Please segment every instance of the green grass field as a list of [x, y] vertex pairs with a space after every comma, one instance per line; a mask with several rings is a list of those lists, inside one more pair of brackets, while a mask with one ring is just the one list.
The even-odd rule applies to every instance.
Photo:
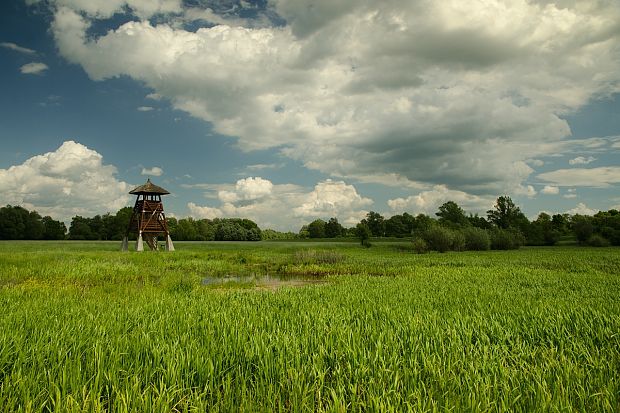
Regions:
[[[176, 243], [176, 253], [120, 253], [118, 243], [92, 242], [1, 242], [0, 247], [0, 411], [112, 411], [117, 412], [238, 411], [620, 411], [620, 251], [616, 248], [524, 248], [518, 251], [414, 255], [404, 243], [377, 243], [368, 250], [351, 243]], [[326, 283], [274, 289], [254, 288], [251, 282], [203, 286], [204, 277], [266, 275], [321, 277]]]

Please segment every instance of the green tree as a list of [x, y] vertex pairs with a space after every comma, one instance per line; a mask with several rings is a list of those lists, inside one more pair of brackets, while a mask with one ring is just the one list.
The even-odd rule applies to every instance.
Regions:
[[69, 230], [69, 239], [74, 240], [93, 240], [97, 239], [97, 234], [93, 234], [90, 224], [90, 218], [86, 218], [81, 216], [74, 216], [72, 219]]
[[592, 223], [592, 217], [583, 215], [576, 214], [571, 217], [571, 227], [577, 239], [580, 244], [586, 244], [594, 232], [594, 227]]
[[339, 223], [337, 218], [334, 217], [329, 219], [325, 226], [325, 236], [329, 238], [334, 238], [339, 237], [343, 234], [344, 229], [340, 223]]
[[474, 227], [484, 229], [489, 229], [493, 226], [483, 217], [481, 217], [477, 214], [474, 215], [470, 214], [467, 219], [468, 219], [469, 223]]
[[439, 207], [439, 211], [435, 214], [439, 217], [439, 223], [443, 225], [448, 227], [455, 228], [469, 226], [470, 223], [466, 216], [464, 211], [459, 205], [452, 201], [447, 201]]
[[385, 235], [389, 237], [399, 237], [399, 238], [411, 236], [413, 230], [415, 226], [415, 218], [406, 212], [401, 215], [394, 215], [385, 221]]
[[0, 239], [13, 240], [23, 239], [25, 231], [26, 225], [24, 221], [24, 213], [22, 212], [23, 208], [16, 206], [6, 205], [8, 206], [0, 208]]
[[191, 218], [185, 218], [178, 220], [173, 237], [175, 239], [181, 241], [189, 241], [196, 240], [198, 235], [194, 219], [190, 217]]
[[46, 216], [42, 218], [42, 222], [44, 227], [43, 235], [43, 239], [48, 240], [61, 240], [65, 238], [66, 231], [66, 227], [64, 223], [54, 220], [50, 216]]
[[357, 237], [360, 241], [361, 245], [368, 247], [372, 246], [371, 245], [370, 242], [370, 238], [372, 234], [370, 229], [367, 224], [362, 221], [356, 225], [356, 235]]
[[385, 236], [385, 220], [383, 216], [376, 212], [372, 211], [367, 213], [366, 218], [362, 221], [367, 225], [371, 232], [372, 236], [377, 237], [381, 237]]
[[527, 225], [529, 222], [518, 206], [517, 207], [509, 196], [499, 196], [497, 199], [494, 209], [487, 211], [487, 220], [496, 226], [496, 227], [504, 229], [513, 228], [520, 229]]
[[321, 219], [317, 219], [313, 221], [308, 225], [309, 238], [324, 238], [326, 235], [326, 222]]

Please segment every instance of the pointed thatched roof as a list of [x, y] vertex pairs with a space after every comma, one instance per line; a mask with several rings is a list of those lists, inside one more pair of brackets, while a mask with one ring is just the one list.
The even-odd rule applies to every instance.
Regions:
[[159, 186], [155, 185], [151, 182], [149, 178], [145, 184], [137, 187], [128, 193], [131, 194], [137, 195], [144, 194], [153, 194], [164, 195], [171, 193]]

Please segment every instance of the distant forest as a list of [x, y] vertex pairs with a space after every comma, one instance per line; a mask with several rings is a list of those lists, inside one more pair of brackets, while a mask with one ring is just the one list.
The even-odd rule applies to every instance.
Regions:
[[[182, 241], [250, 241], [288, 239], [356, 238], [369, 247], [371, 238], [413, 238], [413, 248], [421, 252], [428, 251], [506, 249], [517, 248], [523, 245], [554, 245], [562, 241], [575, 241], [582, 245], [600, 246], [620, 245], [620, 213], [616, 210], [602, 211], [592, 216], [541, 213], [531, 222], [509, 196], [500, 196], [491, 210], [487, 211], [486, 217], [468, 214], [455, 202], [449, 201], [440, 206], [434, 217], [423, 214], [414, 216], [406, 212], [386, 219], [379, 213], [372, 211], [354, 227], [344, 228], [334, 216], [326, 220], [317, 219], [302, 227], [298, 232], [281, 232], [270, 229], [261, 230], [255, 222], [242, 218], [219, 219], [168, 218], [172, 239]], [[93, 217], [74, 216], [68, 230], [64, 223], [55, 220], [48, 216], [42, 217], [35, 211], [29, 211], [22, 207], [8, 205], [0, 209], [0, 240], [122, 240], [132, 211], [131, 207], [122, 208], [114, 214], [97, 215]]]

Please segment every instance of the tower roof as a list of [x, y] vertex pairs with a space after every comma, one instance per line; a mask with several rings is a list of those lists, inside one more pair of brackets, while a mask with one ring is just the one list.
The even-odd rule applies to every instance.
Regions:
[[133, 189], [129, 194], [139, 195], [144, 194], [151, 194], [164, 195], [171, 193], [159, 186], [155, 185], [151, 182], [149, 177], [146, 183]]

